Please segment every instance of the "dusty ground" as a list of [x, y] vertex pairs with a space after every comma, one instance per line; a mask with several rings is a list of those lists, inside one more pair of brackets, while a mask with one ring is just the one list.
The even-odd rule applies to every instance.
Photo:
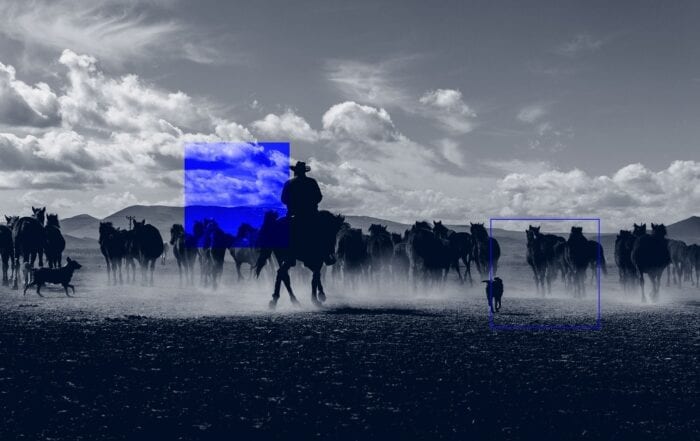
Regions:
[[[350, 292], [329, 286], [329, 305], [321, 311], [309, 308], [307, 285], [296, 285], [305, 308], [293, 310], [284, 294], [277, 312], [266, 311], [270, 285], [238, 284], [228, 272], [226, 288], [216, 291], [178, 286], [171, 263], [160, 269], [156, 287], [105, 287], [98, 261], [85, 257], [86, 268], [76, 276], [77, 297], [68, 299], [57, 289], [47, 290], [45, 299], [0, 288], [0, 439], [223, 439], [246, 438], [465, 439], [472, 434], [478, 439], [661, 439], [688, 440], [700, 438], [698, 357], [700, 341], [700, 289], [665, 289], [660, 304], [640, 305], [637, 295], [617, 292], [614, 274], [604, 282], [602, 331], [490, 331], [482, 286], [450, 288], [429, 293], [394, 287], [366, 287]], [[500, 323], [595, 323], [595, 297], [576, 302], [561, 294], [544, 300], [532, 293], [524, 273], [522, 279], [507, 285]]]

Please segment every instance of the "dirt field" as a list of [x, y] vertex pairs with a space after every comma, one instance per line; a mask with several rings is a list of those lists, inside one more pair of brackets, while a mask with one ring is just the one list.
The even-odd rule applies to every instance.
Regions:
[[[266, 311], [271, 284], [237, 283], [228, 265], [225, 288], [215, 292], [201, 288], [179, 287], [172, 262], [158, 269], [156, 287], [105, 287], [105, 277], [95, 256], [74, 254], [86, 266], [76, 277], [77, 296], [67, 299], [60, 289], [47, 289], [45, 299], [0, 288], [0, 439], [263, 439], [465, 439], [472, 435], [479, 439], [661, 439], [688, 440], [700, 438], [698, 357], [700, 341], [700, 289], [666, 289], [659, 304], [641, 306], [638, 295], [617, 292], [615, 273], [605, 278], [602, 309], [604, 327], [599, 331], [490, 331], [482, 284], [464, 288], [455, 284], [435, 292], [414, 292], [404, 287], [365, 287], [349, 293], [328, 283], [329, 300], [325, 309], [311, 310], [307, 285], [295, 283], [303, 309], [293, 310], [284, 294], [277, 312]], [[595, 323], [596, 296], [576, 302], [562, 294], [543, 299], [531, 293], [526, 272], [507, 279], [500, 323]]]

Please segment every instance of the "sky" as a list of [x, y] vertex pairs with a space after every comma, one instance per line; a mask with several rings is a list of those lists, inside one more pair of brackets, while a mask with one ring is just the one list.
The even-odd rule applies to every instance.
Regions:
[[183, 205], [183, 146], [192, 142], [290, 141], [292, 158], [309, 162], [325, 196], [320, 208], [405, 222], [421, 219], [463, 223], [507, 216], [601, 217], [604, 232], [630, 226], [633, 221], [673, 222], [700, 213], [700, 45], [700, 6], [697, 2], [619, 1], [443, 1], [439, 2], [327, 1], [66, 1], [10, 1], [0, 4], [0, 200], [5, 214], [26, 214], [32, 205], [43, 205], [65, 217], [81, 213], [102, 217], [131, 204]]

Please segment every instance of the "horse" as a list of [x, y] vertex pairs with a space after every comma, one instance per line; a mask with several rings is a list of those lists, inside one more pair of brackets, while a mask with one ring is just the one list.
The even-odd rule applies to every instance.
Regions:
[[434, 282], [440, 282], [444, 280], [444, 274], [449, 268], [452, 262], [447, 242], [437, 237], [432, 228], [427, 222], [420, 221], [415, 223], [407, 233], [406, 238], [406, 250], [409, 261], [409, 278], [416, 288], [417, 274], [421, 275], [424, 281], [430, 280]]
[[673, 239], [668, 239], [668, 249], [672, 263], [667, 267], [667, 286], [670, 286], [671, 282], [671, 274], [673, 274], [673, 282], [681, 288], [683, 275], [687, 265], [687, 252], [688, 252], [686, 243], [682, 241]]
[[588, 240], [584, 236], [582, 232], [582, 227], [572, 226], [566, 249], [568, 262], [571, 266], [574, 295], [579, 297], [585, 295], [585, 278], [586, 270], [589, 266], [591, 261], [591, 247]]
[[494, 238], [490, 238], [487, 231], [482, 223], [470, 223], [470, 229], [473, 240], [472, 259], [476, 262], [477, 269], [482, 277], [489, 277], [489, 261], [492, 264], [493, 276], [497, 274], [498, 262], [500, 255], [500, 247], [498, 241]]
[[[533, 275], [537, 291], [544, 296], [545, 292], [545, 283], [547, 272], [547, 266], [548, 262], [551, 258], [546, 255], [546, 248], [544, 244], [544, 238], [539, 233], [541, 228], [529, 225], [529, 229], [525, 230], [526, 236], [526, 249], [527, 247], [526, 261], [533, 271]], [[549, 290], [551, 293], [551, 284]]]
[[274, 291], [269, 306], [274, 309], [279, 299], [281, 284], [284, 283], [293, 304], [298, 304], [292, 289], [289, 274], [289, 269], [296, 265], [296, 260], [300, 261], [312, 272], [311, 285], [311, 299], [313, 304], [320, 307], [327, 298], [321, 282], [321, 270], [325, 260], [334, 250], [337, 235], [344, 222], [344, 217], [340, 215], [335, 215], [327, 211], [319, 211], [310, 220], [311, 224], [294, 225], [293, 232], [290, 236], [291, 226], [290, 218], [286, 217], [279, 218], [276, 212], [269, 211], [265, 214], [259, 237], [262, 251], [256, 265], [255, 273], [257, 277], [273, 253], [279, 265], [275, 280]]
[[635, 269], [631, 259], [632, 248], [634, 243], [635, 238], [630, 230], [620, 230], [615, 242], [615, 261], [618, 269], [620, 282], [626, 290], [636, 279]]
[[25, 286], [29, 284], [30, 269], [33, 268], [35, 262], [38, 256], [40, 267], [43, 267], [44, 230], [45, 212], [45, 207], [39, 209], [32, 206], [33, 217], [23, 217], [19, 218], [13, 223], [12, 234], [12, 238], [14, 249], [14, 265], [15, 269], [14, 276], [13, 289], [18, 290], [20, 263], [20, 257], [22, 260], [22, 271]]
[[688, 246], [688, 251], [687, 255], [689, 271], [691, 275], [691, 285], [692, 283], [692, 275], [693, 269], [695, 272], [695, 285], [700, 287], [700, 245], [693, 244]]
[[386, 226], [378, 224], [371, 224], [368, 230], [369, 236], [367, 239], [367, 251], [369, 258], [369, 267], [368, 276], [379, 282], [379, 277], [381, 273], [390, 274], [390, 265], [393, 254], [394, 244]]
[[247, 263], [250, 267], [250, 272], [252, 277], [253, 272], [261, 251], [257, 244], [259, 231], [248, 223], [242, 223], [239, 227], [236, 235], [233, 241], [233, 247], [229, 248], [229, 252], [234, 261], [239, 282], [243, 277], [240, 269], [243, 263]]
[[589, 254], [589, 264], [591, 271], [591, 283], [593, 284], [595, 279], [597, 275], [597, 269], [599, 262], [603, 275], [607, 275], [607, 264], [604, 253], [604, 250], [601, 244], [596, 241], [592, 240], [588, 240]]
[[119, 275], [119, 283], [123, 283], [122, 272], [122, 263], [125, 253], [125, 242], [123, 232], [113, 226], [111, 222], [100, 222], [99, 227], [99, 240], [100, 250], [105, 259], [108, 278], [108, 284], [114, 282], [115, 286], [117, 283], [117, 271]]
[[337, 235], [336, 252], [337, 262], [333, 268], [334, 274], [338, 275], [342, 271], [343, 282], [349, 282], [354, 285], [369, 265], [369, 257], [366, 237], [359, 228], [351, 228], [349, 224], [344, 223]]
[[186, 234], [184, 227], [180, 224], [173, 224], [170, 230], [170, 239], [169, 244], [172, 248], [173, 254], [176, 260], [178, 266], [180, 285], [182, 282], [183, 269], [185, 276], [185, 280], [187, 284], [194, 284], [194, 265], [198, 252], [192, 235]]
[[204, 222], [204, 232], [201, 238], [201, 242], [202, 247], [201, 254], [204, 260], [204, 283], [206, 287], [210, 279], [214, 290], [218, 289], [218, 285], [223, 273], [223, 267], [226, 251], [234, 245], [234, 237], [221, 229], [215, 219], [206, 219]]
[[[471, 285], [473, 285], [473, 281], [470, 268], [471, 254], [473, 247], [473, 241], [471, 235], [465, 232], [456, 232], [444, 226], [441, 221], [433, 221], [433, 230], [439, 239], [447, 240], [451, 261], [451, 265], [457, 272], [461, 283], [463, 283], [465, 278], [468, 276]], [[462, 276], [459, 266], [460, 260], [465, 264], [465, 274]]]
[[61, 232], [59, 220], [57, 214], [48, 214], [45, 229], [45, 241], [44, 250], [46, 257], [48, 268], [60, 268], [62, 264], [62, 254], [65, 249], [66, 242]]
[[646, 301], [644, 289], [644, 273], [648, 274], [652, 283], [652, 292], [650, 297], [655, 301], [658, 296], [663, 270], [671, 263], [671, 257], [668, 248], [668, 243], [666, 227], [662, 224], [657, 225], [652, 223], [652, 233], [638, 236], [635, 240], [633, 247], [631, 256], [641, 288], [642, 302]]
[[[12, 234], [13, 225], [17, 221], [18, 217], [16, 216], [5, 216], [6, 222], [7, 225], [0, 225], [0, 257], [2, 261], [2, 286], [8, 286], [9, 284], [10, 278], [14, 279], [15, 266], [14, 265], [14, 250]], [[11, 270], [11, 274], [9, 276], [7, 272]]]
[[[133, 220], [133, 243], [136, 256], [141, 268], [142, 284], [149, 284], [152, 286], [154, 282], [153, 278], [156, 260], [160, 257], [163, 251], [163, 242], [162, 237], [157, 228], [152, 225], [146, 223], [145, 218], [140, 221]], [[147, 276], [147, 269], [150, 269], [150, 280]]]

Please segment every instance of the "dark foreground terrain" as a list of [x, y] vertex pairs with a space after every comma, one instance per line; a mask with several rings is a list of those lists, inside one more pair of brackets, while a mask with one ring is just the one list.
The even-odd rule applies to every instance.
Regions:
[[[52, 291], [48, 300], [14, 295], [0, 307], [0, 439], [268, 439], [466, 439], [473, 434], [478, 439], [699, 439], [698, 303], [692, 300], [666, 305], [607, 305], [601, 331], [492, 331], [488, 328], [480, 295], [458, 302], [418, 302], [380, 306], [335, 306], [319, 312], [269, 313], [196, 318], [150, 318], [133, 315], [107, 316], [78, 308], [49, 308], [69, 300]], [[530, 314], [529, 299], [508, 299], [503, 314]]]

